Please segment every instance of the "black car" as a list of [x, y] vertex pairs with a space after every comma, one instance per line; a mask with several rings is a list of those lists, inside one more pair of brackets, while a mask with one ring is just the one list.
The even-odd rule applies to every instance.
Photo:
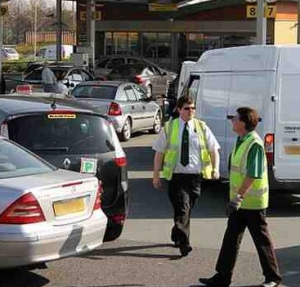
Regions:
[[37, 93], [29, 96], [14, 94], [0, 96], [0, 130], [2, 135], [20, 144], [43, 158], [57, 167], [79, 172], [92, 173], [96, 175], [98, 179], [102, 181], [104, 191], [102, 195], [102, 208], [108, 219], [108, 224], [104, 239], [105, 241], [114, 240], [120, 236], [128, 210], [128, 182], [126, 156], [120, 144], [114, 129], [105, 117], [90, 110], [86, 105], [70, 100], [52, 97], [40, 97]]

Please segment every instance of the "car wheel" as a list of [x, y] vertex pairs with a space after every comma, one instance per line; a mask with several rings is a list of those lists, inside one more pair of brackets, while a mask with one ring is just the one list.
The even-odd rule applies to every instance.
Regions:
[[149, 131], [154, 134], [158, 134], [160, 132], [161, 128], [161, 117], [159, 113], [157, 113], [154, 119], [153, 126], [153, 128]]
[[128, 141], [130, 139], [131, 135], [131, 124], [130, 119], [127, 118], [124, 124], [121, 134], [121, 140], [126, 141]]
[[152, 86], [151, 85], [147, 85], [146, 88], [146, 93], [148, 98], [152, 97]]

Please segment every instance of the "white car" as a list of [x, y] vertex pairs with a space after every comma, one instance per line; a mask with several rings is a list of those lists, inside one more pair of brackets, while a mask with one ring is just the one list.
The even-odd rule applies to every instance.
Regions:
[[33, 265], [74, 255], [87, 252], [94, 249], [102, 244], [107, 223], [107, 219], [101, 208], [101, 199], [102, 187], [99, 183], [97, 178], [90, 174], [81, 174], [56, 168], [27, 150], [5, 138], [0, 137], [0, 261], [0, 269]]
[[13, 48], [9, 47], [2, 47], [2, 60], [5, 61], [15, 60], [19, 60], [19, 55], [17, 51]]

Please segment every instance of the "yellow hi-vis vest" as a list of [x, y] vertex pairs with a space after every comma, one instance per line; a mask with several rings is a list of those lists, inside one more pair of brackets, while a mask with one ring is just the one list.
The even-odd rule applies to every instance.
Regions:
[[[257, 133], [254, 130], [245, 141], [238, 147], [236, 152], [236, 145], [231, 155], [230, 183], [230, 199], [233, 199], [236, 195], [244, 180], [246, 176], [247, 170], [247, 160], [249, 152], [254, 143], [256, 143], [263, 146], [263, 142]], [[256, 210], [268, 208], [269, 192], [268, 181], [268, 177], [267, 162], [264, 154], [264, 166], [263, 175], [261, 179], [255, 179], [250, 189], [246, 194], [242, 203], [241, 208], [245, 209]]]
[[[179, 117], [166, 123], [165, 130], [167, 142], [167, 149], [164, 156], [163, 169], [163, 174], [166, 180], [171, 180], [174, 168], [175, 168], [178, 162], [178, 157], [180, 148], [179, 143]], [[201, 170], [199, 170], [199, 173], [202, 173], [203, 177], [209, 179], [211, 178], [212, 166], [211, 160], [208, 148], [207, 141], [204, 131], [205, 131], [206, 125], [205, 123], [197, 119], [193, 119], [195, 129], [199, 137], [199, 141], [201, 150], [199, 151], [199, 155], [201, 162]]]

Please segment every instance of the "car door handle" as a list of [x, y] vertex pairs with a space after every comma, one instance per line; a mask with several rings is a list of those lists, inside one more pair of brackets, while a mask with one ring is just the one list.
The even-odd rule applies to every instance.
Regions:
[[141, 107], [144, 109], [145, 109], [145, 106]]
[[133, 106], [131, 106], [131, 109], [135, 109], [135, 107]]

